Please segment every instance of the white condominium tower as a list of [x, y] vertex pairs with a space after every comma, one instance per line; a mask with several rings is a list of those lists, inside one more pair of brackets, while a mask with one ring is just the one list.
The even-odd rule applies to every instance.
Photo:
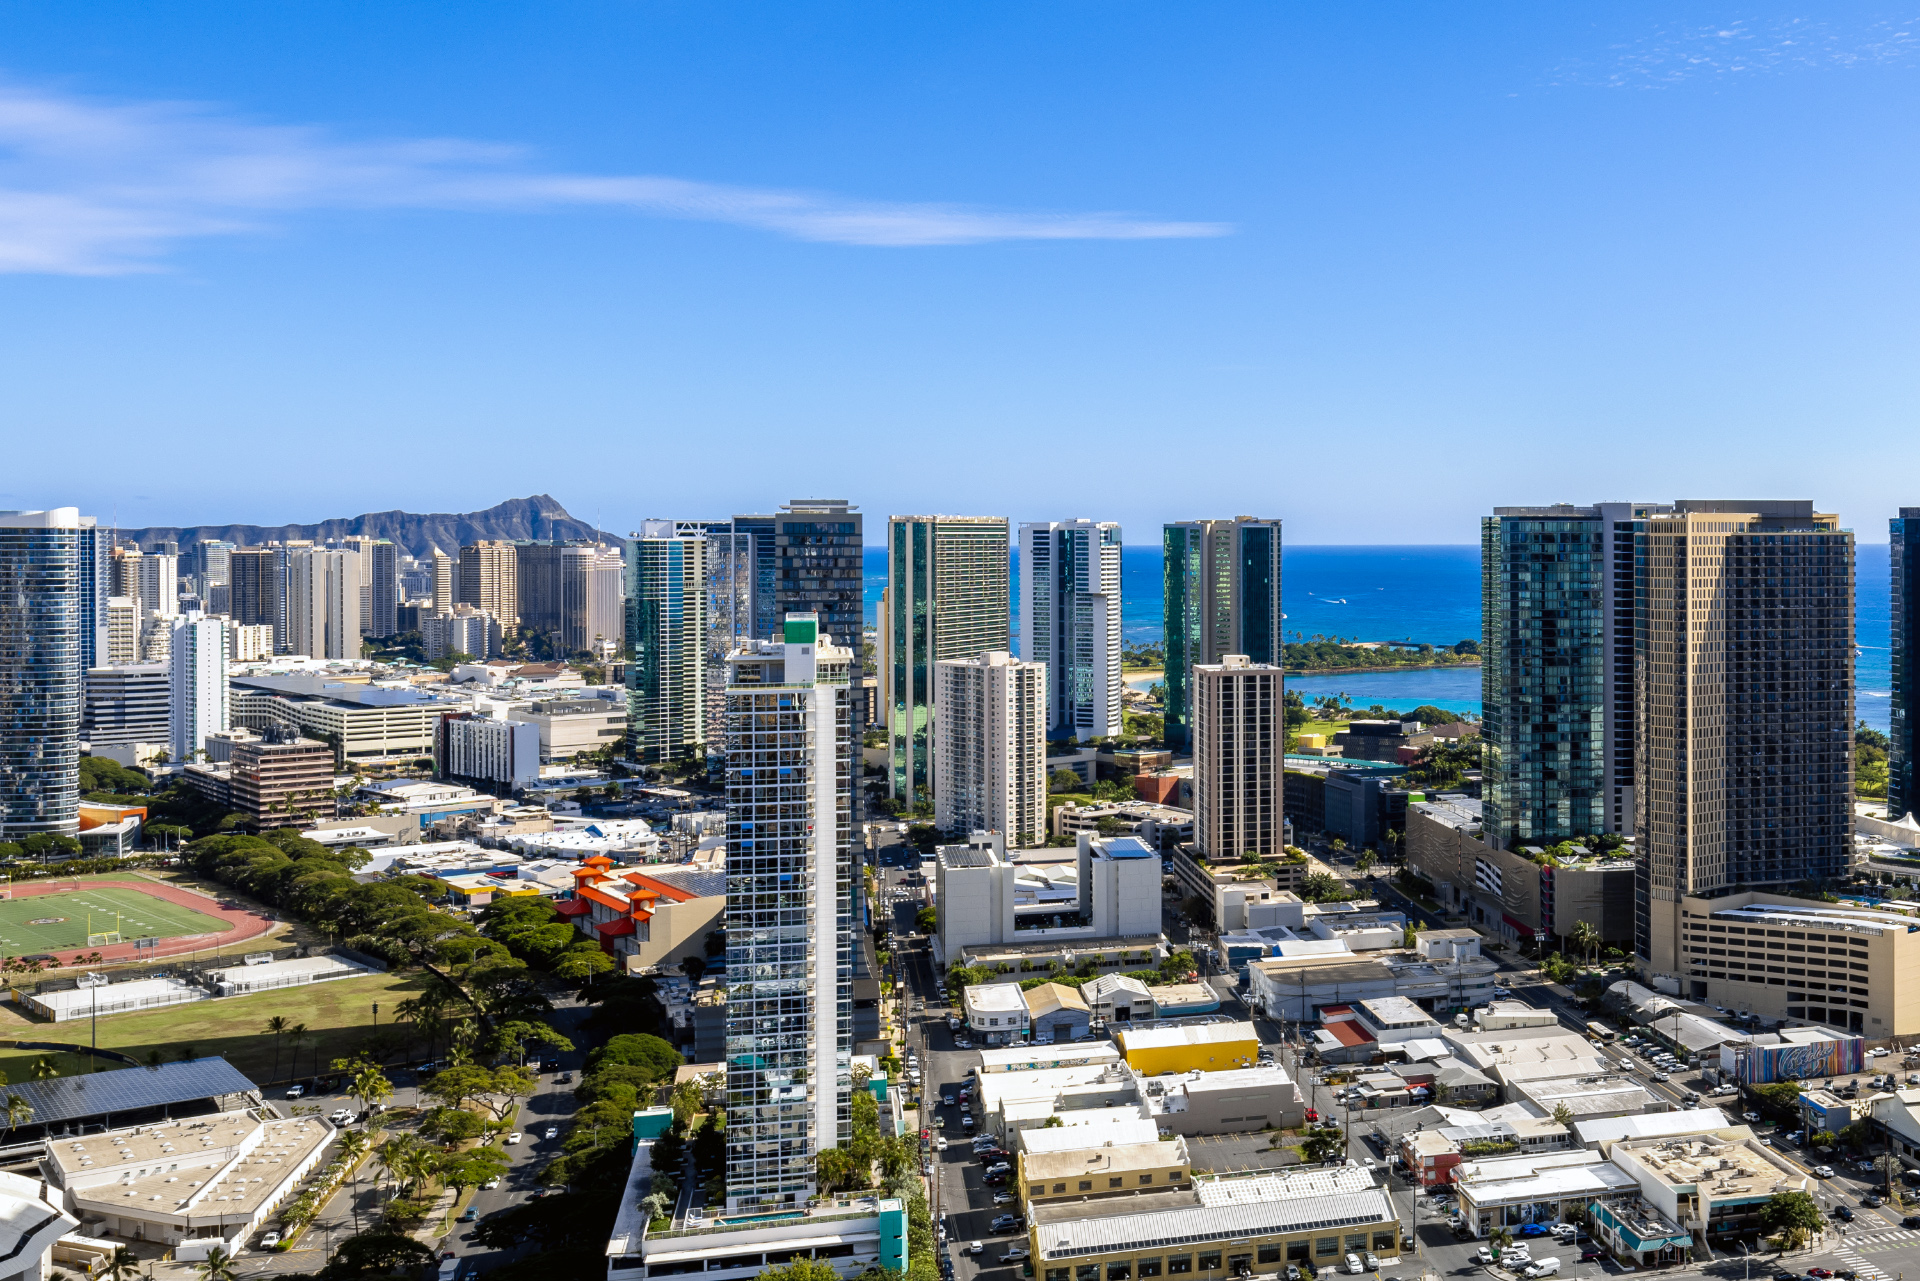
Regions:
[[1047, 668], [1044, 663], [1020, 661], [1002, 650], [936, 664], [935, 692], [939, 715], [934, 726], [934, 780], [936, 825], [948, 832], [1000, 832], [1009, 848], [1042, 845], [1047, 836], [1046, 712]]
[[1205, 859], [1277, 858], [1284, 850], [1283, 780], [1285, 729], [1282, 667], [1252, 662], [1245, 655], [1227, 654], [1219, 663], [1194, 665], [1192, 673], [1195, 849]]
[[1077, 520], [1023, 523], [1020, 528], [1022, 579], [1022, 654], [1028, 659], [1046, 664], [1048, 675], [1047, 730], [1054, 737], [1086, 739], [1123, 733], [1121, 642], [1121, 529], [1118, 523]]
[[1010, 649], [1009, 523], [1004, 517], [896, 516], [889, 519], [888, 585], [882, 598], [878, 663], [890, 748], [889, 795], [907, 804], [915, 801], [932, 785], [930, 727], [936, 712], [933, 684], [934, 665], [942, 660]]
[[728, 975], [725, 1052], [728, 1066], [727, 1209], [801, 1207], [816, 1190], [815, 1154], [850, 1136], [853, 955], [852, 904], [852, 809], [857, 741], [850, 673], [855, 654], [819, 632], [817, 614], [787, 614], [779, 640], [753, 640], [729, 655], [728, 692], [726, 928]]
[[189, 762], [204, 748], [207, 735], [230, 729], [228, 670], [231, 624], [224, 619], [204, 617], [195, 611], [174, 622], [170, 649], [170, 752], [175, 762]]
[[348, 659], [361, 657], [360, 593], [360, 554], [353, 551], [301, 547], [291, 553], [287, 569], [286, 605], [289, 652], [315, 658]]

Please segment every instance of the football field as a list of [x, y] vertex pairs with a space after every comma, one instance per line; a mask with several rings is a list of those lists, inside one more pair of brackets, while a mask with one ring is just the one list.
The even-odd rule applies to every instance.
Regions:
[[149, 936], [161, 938], [226, 931], [226, 921], [134, 890], [110, 887], [100, 887], [0, 900], [0, 953], [15, 955], [88, 949], [88, 935], [118, 931], [123, 942]]

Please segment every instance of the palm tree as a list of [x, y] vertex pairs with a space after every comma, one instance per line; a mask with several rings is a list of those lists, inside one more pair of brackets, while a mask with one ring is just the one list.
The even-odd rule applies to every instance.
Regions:
[[59, 1076], [58, 1068], [51, 1056], [42, 1056], [34, 1061], [31, 1069], [34, 1080], [45, 1080]]
[[237, 1281], [238, 1275], [233, 1257], [220, 1247], [213, 1247], [200, 1265], [200, 1274], [204, 1281]]
[[1587, 955], [1589, 966], [1602, 941], [1599, 932], [1592, 922], [1585, 920], [1576, 921], [1568, 936], [1569, 940], [1579, 949]]
[[111, 1281], [127, 1281], [138, 1276], [139, 1260], [132, 1250], [125, 1246], [116, 1247], [107, 1267], [107, 1275]]
[[358, 1188], [360, 1180], [359, 1160], [371, 1147], [371, 1138], [365, 1131], [353, 1130], [342, 1134], [338, 1142], [338, 1146], [341, 1159], [354, 1167], [354, 1192], [352, 1197], [356, 1234], [360, 1229]]
[[284, 1015], [275, 1015], [266, 1020], [265, 1031], [274, 1037], [275, 1059], [273, 1073], [269, 1081], [278, 1081], [278, 1062], [282, 1038], [291, 1029], [292, 1021]]
[[7, 1095], [4, 1102], [4, 1110], [0, 1114], [4, 1119], [7, 1132], [31, 1120], [35, 1111], [27, 1100], [17, 1095]]
[[290, 1075], [293, 1080], [298, 1080], [298, 1050], [309, 1038], [307, 1027], [303, 1021], [292, 1025], [285, 1035], [292, 1049], [292, 1069]]

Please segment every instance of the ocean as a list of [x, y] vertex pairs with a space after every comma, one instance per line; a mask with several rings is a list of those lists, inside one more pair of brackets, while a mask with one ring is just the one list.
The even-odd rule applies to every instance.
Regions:
[[[1283, 552], [1283, 602], [1288, 640], [1321, 636], [1363, 641], [1406, 640], [1450, 646], [1460, 640], [1480, 638], [1479, 546], [1475, 545], [1414, 546], [1294, 546]], [[1890, 721], [1890, 561], [1886, 545], [1861, 545], [1856, 558], [1857, 718], [1884, 732]], [[1376, 673], [1353, 673], [1291, 678], [1287, 686], [1310, 699], [1337, 692], [1363, 708], [1377, 702], [1402, 712], [1425, 702], [1452, 711], [1479, 713], [1482, 704], [1478, 668]], [[1159, 641], [1163, 634], [1163, 554], [1158, 546], [1128, 546], [1122, 553], [1122, 628], [1129, 645]], [[868, 621], [872, 623], [886, 578], [886, 549], [867, 548], [864, 566]], [[1018, 646], [1018, 551], [1014, 551], [1014, 627]]]

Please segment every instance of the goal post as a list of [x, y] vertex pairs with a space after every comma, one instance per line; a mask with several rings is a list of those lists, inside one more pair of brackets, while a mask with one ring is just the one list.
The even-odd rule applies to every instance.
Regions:
[[112, 931], [93, 932], [91, 913], [88, 913], [88, 922], [87, 947], [97, 947], [120, 943], [123, 939], [120, 930], [121, 921], [118, 913], [115, 913], [115, 927]]

